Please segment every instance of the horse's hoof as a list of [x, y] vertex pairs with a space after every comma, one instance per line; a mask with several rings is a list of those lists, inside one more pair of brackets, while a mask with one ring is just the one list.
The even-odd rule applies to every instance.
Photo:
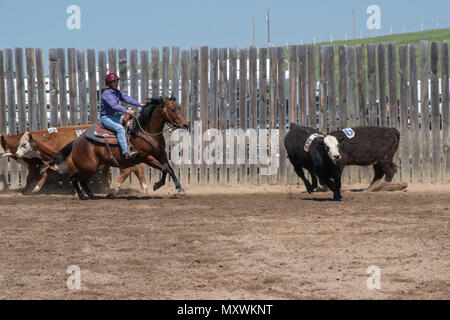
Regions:
[[178, 189], [178, 195], [181, 196], [185, 196], [186, 194], [185, 190], [183, 188], [179, 188], [181, 189]]
[[107, 194], [106, 199], [115, 199], [116, 196], [112, 193], [108, 193], [110, 194]]
[[90, 198], [86, 196], [82, 195], [84, 196], [79, 196], [79, 200], [89, 200]]

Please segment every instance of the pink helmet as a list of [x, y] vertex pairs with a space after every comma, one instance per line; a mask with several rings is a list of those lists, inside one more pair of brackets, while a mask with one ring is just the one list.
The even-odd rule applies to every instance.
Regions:
[[105, 79], [105, 83], [107, 84], [115, 80], [119, 80], [120, 78], [114, 73], [110, 73], [106, 75]]

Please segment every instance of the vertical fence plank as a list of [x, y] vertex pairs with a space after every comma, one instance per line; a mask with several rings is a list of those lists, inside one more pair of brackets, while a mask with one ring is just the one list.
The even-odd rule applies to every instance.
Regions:
[[[210, 123], [208, 127], [218, 129], [218, 64], [218, 48], [211, 48], [210, 53], [210, 93], [209, 97], [210, 101]], [[210, 173], [209, 175], [211, 183], [218, 183], [218, 165], [215, 160], [210, 169]], [[230, 87], [232, 87], [233, 76], [232, 74], [233, 70], [230, 69], [230, 83]], [[230, 59], [233, 59], [233, 52], [235, 53], [235, 48], [230, 48]], [[216, 149], [214, 154], [216, 157], [216, 153], [221, 154]], [[230, 127], [233, 126], [233, 121], [230, 122]], [[231, 111], [234, 108], [230, 105]], [[230, 60], [230, 68], [232, 63]], [[234, 88], [236, 88], [236, 84], [234, 84]], [[236, 59], [235, 55], [234, 59]]]
[[[356, 91], [355, 56], [355, 47], [349, 46], [351, 47], [347, 47], [347, 54], [346, 52], [347, 57], [348, 73], [348, 94], [349, 116], [348, 126], [352, 127], [357, 125], [357, 118], [356, 94], [355, 89]], [[359, 182], [359, 173], [358, 168], [354, 166], [350, 166], [349, 170], [350, 178], [350, 183], [353, 184]]]
[[77, 50], [77, 64], [78, 82], [79, 104], [80, 120], [80, 124], [87, 124], [88, 122], [87, 98], [86, 76], [85, 59], [85, 55], [84, 50]]
[[420, 108], [421, 113], [422, 151], [422, 182], [430, 182], [430, 163], [431, 159], [430, 154], [430, 133], [429, 110], [429, 86], [430, 72], [428, 60], [429, 60], [428, 47], [428, 41], [420, 41], [420, 53], [421, 75], [421, 98], [420, 96], [421, 104]]
[[[99, 90], [100, 92], [99, 93], [100, 95], [101, 89], [104, 85], [105, 75], [106, 77], [107, 71], [107, 55], [105, 51], [99, 51], [98, 54], [98, 66]], [[100, 100], [100, 96], [99, 97]]]
[[347, 128], [348, 114], [347, 96], [348, 94], [347, 83], [348, 79], [347, 74], [347, 47], [344, 45], [340, 45], [338, 50], [339, 54], [339, 129]]
[[[339, 77], [339, 129], [341, 130], [348, 126], [347, 121], [348, 114], [347, 107], [347, 79], [347, 49], [345, 45], [340, 45], [338, 48]], [[350, 167], [346, 167], [348, 168], [342, 172], [343, 183], [350, 183], [349, 177], [349, 173]]]
[[[267, 75], [267, 48], [260, 48], [259, 53], [259, 130], [267, 130], [267, 114], [268, 110], [267, 101], [268, 88]], [[261, 166], [259, 172], [259, 183], [267, 183], [267, 176], [261, 174]], [[267, 149], [262, 149], [259, 143], [259, 156], [264, 153], [267, 154]], [[261, 134], [258, 132], [259, 136]]]
[[47, 116], [46, 93], [45, 89], [44, 68], [44, 63], [43, 50], [40, 48], [36, 48], [35, 55], [36, 53], [36, 78], [37, 82], [38, 104], [38, 121], [39, 121], [38, 125], [39, 130], [47, 129], [48, 125], [47, 120]]
[[[189, 120], [189, 62], [190, 56], [188, 50], [184, 50], [181, 54], [181, 102], [182, 114]], [[182, 156], [183, 161], [181, 166], [180, 181], [182, 183], [188, 183], [188, 166], [186, 163], [186, 158], [190, 155], [185, 155], [182, 149], [183, 157]], [[191, 129], [194, 123], [190, 123]]]
[[[229, 50], [229, 93], [230, 115], [230, 121], [229, 130], [237, 130], [238, 126], [237, 119], [237, 99], [238, 95], [237, 80], [237, 51], [236, 47], [230, 47]], [[234, 184], [238, 184], [238, 169], [236, 161], [236, 151], [237, 149], [236, 144], [236, 140], [233, 144], [233, 150], [230, 150], [230, 153], [234, 156], [228, 160], [233, 164], [230, 167], [230, 183]], [[214, 71], [214, 77], [217, 77], [217, 52], [215, 52], [213, 60], [213, 54], [211, 57], [211, 62], [216, 64]], [[211, 92], [211, 96], [214, 95], [214, 101], [217, 97], [217, 80], [215, 80], [215, 90]]]
[[11, 135], [18, 133], [17, 131], [16, 116], [16, 107], [14, 78], [13, 55], [13, 50], [9, 48], [5, 50], [6, 56], [5, 65], [6, 63], [6, 82], [7, 94], [8, 116], [8, 134]]
[[[3, 50], [0, 50], [0, 135], [7, 135], [7, 126], [6, 105], [6, 101], [5, 80], [5, 75], [4, 54]], [[33, 84], [34, 86], [34, 81]]]
[[137, 49], [130, 49], [129, 55], [130, 57], [130, 96], [134, 99], [138, 101], [140, 100], [139, 96], [138, 83], [138, 53]]
[[[219, 78], [220, 82], [219, 89], [219, 129], [223, 138], [225, 135], [225, 133], [227, 126], [226, 116], [227, 108], [227, 49], [222, 47], [219, 51]], [[225, 162], [226, 158], [226, 146], [225, 141], [222, 149], [220, 152], [221, 154], [222, 164], [220, 167], [220, 180], [221, 184], [225, 184], [227, 181], [227, 167]]]
[[366, 83], [365, 79], [364, 60], [365, 56], [364, 53], [364, 49], [363, 45], [356, 45], [356, 61], [357, 77], [358, 81], [357, 85], [358, 89], [358, 95], [359, 117], [359, 125], [367, 125], [366, 118]]
[[[7, 128], [6, 105], [6, 100], [5, 81], [4, 58], [4, 54], [3, 50], [0, 50], [0, 135], [7, 136]], [[2, 185], [2, 190], [8, 189], [8, 158], [0, 158], [0, 181]], [[33, 85], [34, 87], [34, 80]]]
[[117, 49], [115, 48], [110, 47], [109, 49], [108, 47], [108, 73], [117, 73]]
[[[87, 49], [88, 72], [89, 98], [89, 123], [96, 123], [99, 118], [98, 114], [97, 91], [97, 81], [96, 68], [95, 53], [95, 49]], [[100, 84], [101, 77], [99, 81]], [[101, 88], [101, 84], [100, 86], [99, 90]]]
[[37, 130], [37, 121], [36, 98], [35, 73], [35, 68], [34, 57], [35, 57], [33, 48], [26, 48], [26, 53], [25, 51], [26, 59], [27, 85], [28, 107], [28, 122], [29, 130], [32, 131]]
[[400, 70], [399, 68], [400, 78], [400, 120], [401, 136], [402, 138], [400, 142], [401, 144], [401, 167], [402, 181], [409, 182], [410, 178], [410, 170], [409, 147], [408, 117], [408, 87], [407, 64], [408, 58], [407, 45], [399, 45], [399, 62]]
[[369, 95], [368, 99], [369, 103], [368, 109], [369, 115], [369, 125], [377, 125], [377, 106], [376, 73], [376, 45], [372, 44], [367, 44], [367, 58], [368, 80], [368, 91]]
[[[246, 130], [247, 128], [247, 56], [247, 49], [240, 49], [239, 56], [239, 129]], [[245, 151], [244, 164], [241, 165], [239, 169], [239, 183], [243, 184], [247, 183], [247, 151]]]
[[199, 107], [198, 103], [199, 83], [199, 48], [191, 48], [191, 90], [190, 117], [191, 123], [194, 129], [191, 143], [193, 147], [192, 148], [190, 172], [190, 183], [198, 183], [198, 164], [196, 164], [198, 157], [198, 150], [196, 144], [194, 144], [195, 140], [194, 138], [195, 134], [195, 130], [198, 130], [196, 123], [199, 119]]
[[69, 91], [69, 103], [70, 125], [78, 125], [78, 117], [77, 94], [77, 82], [76, 65], [75, 48], [67, 48], [68, 60], [68, 69]]
[[280, 183], [285, 184], [287, 179], [286, 174], [287, 164], [286, 162], [287, 156], [285, 148], [283, 148], [284, 144], [284, 140], [286, 133], [286, 110], [285, 87], [285, 64], [284, 66], [285, 58], [285, 54], [284, 47], [279, 47], [278, 50], [278, 91], [279, 95], [278, 106], [278, 114], [279, 118], [278, 122], [279, 134], [279, 146], [280, 172]]
[[[207, 131], [208, 127], [208, 71], [208, 67], [209, 53], [208, 46], [202, 46], [200, 50], [200, 94], [201, 92], [200, 101], [200, 106], [201, 130], [202, 136]], [[206, 143], [202, 140], [202, 149], [201, 159], [200, 182], [203, 184], [207, 183], [208, 179], [208, 170], [211, 174], [212, 169], [211, 167], [206, 165], [206, 164], [203, 160], [203, 153], [206, 147]]]
[[[277, 85], [277, 78], [278, 80], [277, 69], [278, 56], [279, 50], [275, 47], [270, 47], [270, 71], [269, 75], [270, 79], [270, 91], [269, 114], [269, 129], [277, 129], [277, 116], [276, 112], [277, 100], [277, 92], [278, 94]], [[269, 179], [270, 183], [276, 183], [277, 181], [278, 173], [271, 175]], [[272, 150], [271, 142], [268, 150]]]
[[411, 148], [412, 160], [412, 182], [418, 182], [420, 177], [420, 153], [419, 136], [420, 132], [419, 127], [418, 101], [417, 72], [417, 65], [416, 58], [417, 52], [415, 44], [409, 44], [409, 66], [410, 70], [409, 74], [410, 76], [409, 80], [410, 86], [410, 121], [412, 149]]
[[[395, 43], [388, 43], [388, 59], [389, 97], [388, 101], [389, 121], [389, 126], [397, 129], [399, 128], [398, 113], [397, 85], [396, 55], [396, 48]], [[394, 163], [399, 164], [399, 152], [396, 152], [394, 156]], [[393, 181], [399, 181], [400, 173], [394, 176]]]
[[[16, 119], [16, 100], [15, 98], [16, 94], [14, 82], [13, 54], [12, 49], [7, 48], [9, 49], [5, 49], [6, 58], [5, 62], [6, 68], [6, 88], [7, 94], [8, 116], [8, 134], [13, 135], [18, 133]], [[17, 163], [14, 161], [10, 161], [10, 182], [11, 188], [15, 189], [19, 187], [19, 176]]]
[[[297, 46], [291, 45], [289, 47], [289, 123], [297, 123], [297, 59], [298, 61], [297, 52]], [[292, 168], [292, 166], [289, 167]]]
[[128, 58], [127, 49], [125, 48], [119, 48], [118, 51], [119, 66], [120, 88], [121, 91], [127, 94], [129, 94], [128, 81]]
[[[161, 95], [165, 97], [169, 96], [169, 76], [170, 54], [170, 48], [166, 46], [165, 46], [163, 47], [162, 48], [162, 53], [161, 76], [161, 82], [162, 86]], [[167, 154], [170, 154], [170, 144], [169, 133], [165, 131], [163, 135], [166, 142], [166, 146], [165, 150]], [[169, 175], [168, 179], [171, 180], [171, 178]]]
[[[65, 126], [69, 125], [68, 105], [67, 102], [67, 88], [66, 69], [65, 48], [57, 48], [58, 70], [58, 84], [59, 92], [60, 118], [60, 122], [61, 126]], [[94, 63], [94, 72], [95, 70], [95, 61]]]
[[141, 51], [140, 52], [140, 62], [141, 70], [140, 77], [141, 75], [140, 81], [141, 79], [140, 88], [140, 98], [142, 103], [146, 102], [149, 96], [149, 72], [148, 65], [149, 67], [148, 56], [148, 50], [143, 50]]
[[330, 45], [328, 48], [327, 60], [328, 66], [328, 82], [327, 86], [329, 93], [328, 101], [330, 118], [329, 123], [329, 132], [336, 130], [338, 126], [337, 119], [336, 93], [336, 87], [335, 64], [335, 56], [334, 45]]
[[[356, 56], [357, 82], [358, 91], [359, 121], [359, 126], [369, 125], [367, 114], [367, 91], [365, 69], [365, 55], [364, 46], [361, 44], [356, 46]], [[369, 182], [370, 176], [370, 169], [367, 167], [363, 167], [359, 168], [361, 182], [365, 184]]]
[[307, 52], [308, 74], [308, 112], [309, 116], [308, 120], [309, 126], [315, 129], [317, 128], [316, 109], [316, 81], [315, 72], [316, 74], [315, 67], [315, 48], [312, 44], [307, 47]]
[[307, 99], [308, 95], [307, 90], [307, 77], [306, 79], [307, 71], [307, 45], [301, 45], [297, 47], [297, 49], [299, 70], [298, 75], [298, 94], [299, 112], [298, 123], [303, 126], [307, 126]]
[[[159, 89], [160, 73], [159, 69], [160, 63], [159, 47], [152, 47], [151, 50], [151, 98], [158, 98], [160, 95]], [[158, 181], [159, 175], [159, 174], [155, 168], [151, 168], [150, 171], [151, 169], [150, 175], [151, 173], [151, 179], [150, 179], [152, 183]]]
[[[257, 54], [257, 50], [256, 46], [250, 46], [249, 51], [249, 120], [248, 124], [250, 129], [255, 130], [257, 129], [257, 109], [256, 111], [257, 103]], [[250, 183], [254, 185], [257, 181], [257, 169], [256, 162], [257, 160], [255, 147], [257, 146], [250, 144], [250, 134], [249, 136], [249, 159]]]
[[[49, 83], [50, 105], [50, 127], [58, 127], [58, 66], [57, 53], [56, 49], [49, 49]], [[81, 93], [81, 88], [80, 91]]]
[[385, 52], [386, 52], [384, 43], [380, 43], [378, 46], [378, 71], [379, 93], [379, 126], [387, 126], [386, 102], [386, 77]]
[[449, 114], [450, 110], [449, 99], [449, 69], [448, 60], [449, 56], [448, 51], [448, 42], [441, 42], [441, 73], [442, 109], [442, 123], [444, 162], [444, 182], [450, 182], [450, 118]]
[[[288, 111], [288, 129], [291, 123], [297, 123], [297, 62], [298, 58], [297, 53], [297, 46], [293, 45], [289, 45], [288, 49], [289, 53], [289, 88]], [[297, 182], [297, 176], [292, 165], [287, 164], [287, 169], [288, 183], [292, 185]]]
[[16, 88], [17, 102], [17, 106], [19, 133], [24, 133], [26, 130], [26, 123], [25, 100], [24, 76], [23, 57], [23, 49], [19, 47], [14, 47], [15, 63]]
[[[180, 47], [172, 47], [172, 53], [171, 64], [172, 68], [171, 73], [171, 81], [172, 79], [171, 88], [171, 96], [176, 97], [178, 102], [179, 100], [180, 89], [179, 86], [180, 80], [179, 71], [180, 49]], [[180, 166], [177, 164], [173, 163], [174, 167], [175, 174], [180, 180]]]
[[323, 45], [319, 47], [319, 129], [324, 135], [327, 131], [327, 98], [326, 75], [326, 67], [327, 47]]
[[431, 109], [432, 131], [432, 164], [433, 180], [435, 183], [440, 181], [441, 175], [441, 168], [440, 145], [440, 121], [439, 98], [439, 84], [438, 63], [439, 59], [438, 44], [437, 42], [432, 42], [431, 45], [430, 55], [431, 61]]

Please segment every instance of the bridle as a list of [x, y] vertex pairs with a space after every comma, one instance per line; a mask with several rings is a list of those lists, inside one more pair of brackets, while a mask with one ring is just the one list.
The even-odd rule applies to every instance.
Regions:
[[163, 118], [165, 121], [165, 123], [168, 123], [169, 127], [157, 133], [152, 134], [143, 129], [135, 113], [134, 118], [137, 124], [140, 131], [145, 134], [149, 136], [157, 136], [162, 134], [167, 131], [174, 130], [179, 127], [178, 125], [168, 118], [167, 113], [167, 103], [162, 100], [164, 99], [161, 99], [161, 100], [163, 107]]

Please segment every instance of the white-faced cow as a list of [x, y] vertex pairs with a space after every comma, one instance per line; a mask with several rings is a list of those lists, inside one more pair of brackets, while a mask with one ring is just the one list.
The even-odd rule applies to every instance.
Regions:
[[366, 166], [373, 165], [374, 171], [374, 177], [369, 188], [372, 186], [385, 175], [385, 180], [390, 183], [394, 175], [397, 171], [396, 166], [393, 162], [393, 158], [399, 145], [400, 135], [397, 129], [387, 127], [365, 126], [358, 126], [350, 128], [346, 128], [342, 130], [331, 132], [330, 135], [335, 137], [340, 141], [339, 148], [341, 156], [339, 163], [342, 170], [345, 166], [351, 165]]
[[[319, 179], [320, 183], [328, 187], [333, 193], [333, 199], [337, 201], [341, 201], [341, 169], [337, 164], [341, 157], [339, 150], [338, 140], [333, 136], [325, 136], [317, 130], [307, 127], [303, 127], [291, 123], [289, 131], [285, 138], [284, 142], [288, 155], [289, 159], [298, 175], [303, 181], [308, 192], [312, 193], [317, 186], [317, 176]], [[307, 170], [310, 174], [312, 179], [312, 185], [304, 176], [303, 168]]]

